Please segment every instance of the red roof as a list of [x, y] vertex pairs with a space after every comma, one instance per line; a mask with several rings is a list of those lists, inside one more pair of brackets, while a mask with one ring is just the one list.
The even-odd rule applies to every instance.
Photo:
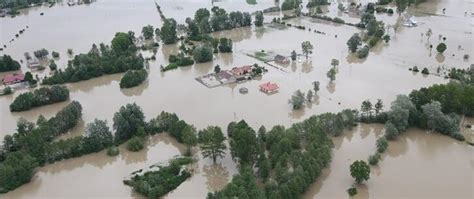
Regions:
[[263, 84], [262, 84], [258, 87], [261, 87], [259, 88], [265, 91], [274, 91], [280, 88], [279, 87], [276, 83], [272, 83], [268, 82]]
[[247, 66], [236, 67], [232, 68], [231, 71], [233, 73], [236, 75], [239, 75], [251, 72], [252, 71], [252, 67], [249, 65], [245, 65]]
[[6, 75], [8, 76], [4, 77], [3, 82], [5, 84], [10, 84], [18, 82], [24, 81], [25, 77], [25, 75], [21, 74], [15, 74], [11, 75]]

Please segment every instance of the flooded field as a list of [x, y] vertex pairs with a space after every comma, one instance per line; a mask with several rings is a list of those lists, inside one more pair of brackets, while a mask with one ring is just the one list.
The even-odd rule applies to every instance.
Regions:
[[[391, 28], [390, 34], [393, 39], [387, 44], [381, 43], [373, 49], [368, 58], [360, 60], [348, 54], [346, 42], [351, 35], [361, 31], [352, 26], [338, 25], [310, 18], [292, 19], [288, 23], [305, 25], [308, 29], [324, 31], [326, 35], [287, 27], [242, 28], [214, 33], [217, 37], [230, 37], [234, 43], [233, 54], [217, 54], [213, 61], [162, 73], [158, 67], [168, 64], [168, 55], [179, 52], [177, 45], [163, 45], [159, 47], [156, 61], [150, 62], [149, 79], [139, 86], [129, 89], [120, 89], [119, 82], [123, 74], [116, 74], [67, 85], [71, 92], [70, 99], [79, 101], [83, 107], [83, 122], [62, 138], [82, 135], [86, 123], [91, 122], [96, 118], [108, 120], [110, 125], [114, 114], [122, 105], [135, 102], [142, 108], [148, 121], [162, 111], [175, 112], [182, 119], [200, 129], [210, 125], [217, 125], [225, 128], [230, 121], [244, 119], [254, 128], [264, 125], [268, 128], [274, 125], [281, 124], [286, 126], [305, 119], [314, 114], [339, 111], [345, 108], [359, 108], [362, 101], [368, 99], [374, 101], [380, 97], [387, 107], [397, 94], [408, 94], [411, 90], [449, 81], [442, 77], [412, 73], [407, 69], [414, 66], [426, 67], [433, 71], [440, 66], [466, 68], [473, 62], [462, 58], [464, 54], [474, 55], [473, 18], [463, 14], [472, 11], [472, 1], [461, 0], [454, 3], [447, 0], [432, 0], [408, 11], [410, 15], [416, 16], [421, 25], [409, 29], [400, 25], [404, 20], [397, 15], [378, 15], [386, 24], [398, 28]], [[153, 1], [145, 0], [99, 0], [91, 5], [42, 7], [37, 7], [25, 10], [16, 18], [0, 18], [0, 44], [8, 46], [1, 54], [8, 54], [17, 60], [24, 59], [23, 54], [43, 48], [60, 52], [61, 58], [55, 62], [63, 68], [70, 57], [65, 52], [71, 47], [76, 54], [88, 51], [93, 43], [109, 43], [115, 32], [132, 30], [139, 34], [143, 26], [149, 24], [161, 28], [161, 21]], [[446, 137], [409, 132], [391, 144], [389, 151], [369, 182], [366, 195], [373, 198], [404, 197], [401, 193], [427, 198], [431, 196], [449, 196], [450, 191], [460, 198], [469, 198], [469, 185], [472, 191], [472, 148], [453, 141]], [[152, 138], [147, 150], [136, 153], [124, 152], [116, 158], [107, 157], [103, 152], [60, 162], [40, 168], [31, 182], [1, 197], [13, 198], [88, 197], [137, 197], [128, 186], [122, 185], [122, 180], [133, 171], [168, 159], [181, 153], [182, 147], [166, 136], [160, 135]], [[349, 162], [355, 159], [364, 159], [374, 150], [375, 136], [380, 134], [381, 126], [361, 126], [355, 131], [335, 140], [334, 160], [322, 180], [315, 184], [305, 197], [339, 198], [347, 197], [346, 190], [351, 184], [348, 168]], [[229, 153], [218, 165], [212, 165], [212, 161], [199, 157], [193, 177], [169, 194], [169, 198], [205, 197], [208, 191], [214, 191], [223, 187], [237, 171]], [[254, 63], [265, 66], [269, 71], [261, 79], [209, 89], [198, 82], [193, 78], [210, 73], [218, 63], [224, 69]], [[69, 102], [53, 104], [18, 113], [10, 113], [8, 105], [25, 89], [10, 96], [0, 96], [0, 137], [14, 133], [17, 120], [21, 117], [34, 122], [40, 114], [50, 118]], [[245, 54], [263, 50], [288, 56], [292, 50], [301, 51], [301, 41], [309, 40], [315, 47], [308, 60], [304, 58], [285, 66], [271, 67]], [[192, 17], [197, 9], [203, 7], [212, 8], [212, 1], [190, 0], [159, 0], [159, 4], [165, 15], [183, 23], [186, 17]], [[293, 92], [300, 88], [304, 92], [312, 88], [312, 81], [321, 81], [321, 89], [318, 93], [317, 100], [300, 111], [292, 111], [288, 101]], [[243, 0], [226, 0], [213, 3], [230, 11], [238, 10], [252, 12], [276, 5], [273, 0], [261, 0], [255, 5], [249, 5]], [[443, 56], [429, 49], [430, 44], [437, 45], [439, 33], [447, 38], [448, 49]], [[269, 81], [276, 82], [280, 87], [280, 92], [270, 95], [258, 91], [258, 85]], [[336, 81], [330, 83], [326, 75], [332, 59], [340, 59]], [[339, 16], [345, 20], [358, 22], [358, 18], [339, 12], [335, 3], [327, 8], [329, 16]], [[420, 189], [399, 182], [410, 179], [415, 174], [419, 175]], [[26, 32], [10, 43], [15, 33], [27, 26]], [[457, 172], [450, 176], [441, 176], [440, 168]], [[420, 34], [426, 32], [430, 27], [434, 34], [430, 39]], [[51, 71], [47, 69], [32, 75], [46, 76]], [[264, 16], [267, 22], [279, 14], [272, 13]], [[240, 87], [248, 87], [248, 94], [239, 94]], [[447, 187], [434, 191], [427, 188], [439, 186]], [[402, 187], [407, 192], [400, 192], [392, 186]], [[400, 174], [400, 167], [410, 171]], [[22, 71], [26, 73], [27, 67], [22, 63]], [[441, 8], [447, 8], [446, 14], [442, 15]], [[416, 169], [408, 168], [416, 162]], [[1, 78], [9, 73], [0, 73]]]
[[[410, 129], [394, 141], [390, 142], [390, 146], [383, 156], [378, 166], [372, 166], [369, 180], [358, 187], [358, 193], [355, 198], [451, 198], [462, 199], [473, 198], [473, 172], [474, 167], [472, 156], [474, 149], [464, 143], [458, 142], [446, 136], [417, 129]], [[333, 159], [329, 168], [323, 172], [321, 180], [314, 184], [307, 192], [303, 198], [349, 198], [346, 191], [355, 182], [350, 175], [349, 166], [354, 160], [366, 160], [369, 154], [373, 154], [375, 150], [375, 140], [383, 134], [383, 126], [362, 124], [352, 131], [347, 132], [342, 136], [334, 139], [335, 147]], [[437, 190], [433, 187], [442, 187]]]

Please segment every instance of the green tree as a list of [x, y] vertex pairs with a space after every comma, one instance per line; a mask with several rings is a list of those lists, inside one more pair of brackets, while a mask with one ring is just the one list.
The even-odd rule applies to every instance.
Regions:
[[212, 48], [206, 45], [203, 45], [196, 47], [193, 52], [193, 57], [196, 62], [199, 63], [205, 62], [212, 61], [213, 57], [213, 53]]
[[396, 125], [394, 125], [390, 122], [386, 122], [385, 125], [385, 137], [389, 140], [394, 140], [397, 136], [398, 138], [399, 132], [395, 126]]
[[320, 87], [320, 82], [319, 81], [315, 81], [312, 83], [313, 85], [314, 94], [317, 95], [318, 91], [320, 90], [319, 85]]
[[18, 61], [14, 60], [8, 55], [2, 55], [4, 56], [0, 56], [0, 72], [12, 71], [19, 70], [20, 68], [20, 63], [19, 65]]
[[368, 100], [366, 100], [362, 102], [361, 107], [361, 111], [365, 113], [366, 113], [367, 118], [368, 117], [371, 115], [372, 107], [372, 103]]
[[208, 9], [204, 8], [202, 8], [198, 9], [195, 13], [194, 20], [199, 23], [205, 19], [207, 18], [207, 20], [209, 19], [210, 15], [210, 13]]
[[164, 44], [171, 44], [176, 43], [177, 39], [177, 33], [176, 29], [177, 25], [175, 20], [173, 18], [169, 18], [164, 20], [160, 33], [160, 36]]
[[132, 39], [128, 33], [120, 32], [119, 32], [115, 34], [115, 36], [111, 42], [112, 50], [117, 53], [122, 53], [131, 50], [135, 47]]
[[221, 158], [225, 157], [226, 151], [225, 138], [220, 127], [214, 126], [210, 126], [205, 129], [200, 131], [199, 134], [199, 141], [202, 154], [204, 158], [212, 158], [214, 165], [216, 162], [217, 158]]
[[339, 60], [336, 59], [332, 59], [331, 61], [331, 65], [334, 67], [338, 66], [339, 64]]
[[362, 181], [367, 180], [370, 178], [370, 168], [368, 164], [364, 161], [363, 160], [359, 160], [354, 162], [350, 165], [350, 170], [351, 176], [355, 179], [357, 183], [361, 183]]
[[297, 110], [302, 108], [305, 101], [305, 94], [299, 90], [297, 90], [291, 97], [289, 101], [289, 104], [291, 104], [293, 109], [293, 110]]
[[330, 80], [330, 82], [334, 81], [336, 78], [336, 70], [334, 68], [330, 68], [328, 72], [327, 71], [327, 76]]
[[144, 147], [144, 138], [137, 136], [133, 136], [127, 143], [127, 150], [134, 152], [136, 152], [142, 150]]
[[312, 90], [308, 90], [306, 97], [306, 98], [308, 102], [312, 102], [314, 96]]
[[388, 147], [388, 142], [386, 138], [387, 137], [381, 137], [376, 140], [377, 152], [381, 153], [385, 152]]
[[354, 34], [347, 42], [348, 47], [351, 53], [355, 53], [360, 45], [363, 43], [361, 43], [361, 39], [359, 35], [360, 34]]
[[113, 127], [115, 131], [115, 138], [117, 143], [121, 143], [129, 139], [135, 135], [139, 127], [145, 127], [145, 118], [141, 108], [137, 104], [133, 103], [134, 104], [128, 104], [121, 107], [119, 111], [114, 114], [113, 121], [114, 122]]
[[17, 151], [19, 152], [14, 152], [7, 155], [5, 160], [0, 164], [0, 192], [4, 193], [10, 190], [12, 190], [30, 181], [34, 173], [34, 169], [39, 165], [35, 158], [30, 155], [24, 151]]
[[404, 12], [408, 6], [409, 4], [409, 0], [395, 0], [395, 3], [397, 8], [397, 12], [400, 14]]
[[377, 115], [381, 112], [382, 112], [384, 105], [383, 106], [383, 101], [381, 99], [377, 99], [377, 101], [375, 105], [374, 106], [376, 115]]
[[306, 58], [307, 59], [308, 59], [308, 55], [313, 53], [312, 52], [312, 51], [314, 47], [313, 46], [309, 41], [305, 41], [301, 43], [303, 54], [305, 54]]
[[107, 123], [105, 120], [101, 120], [95, 119], [94, 122], [87, 124], [85, 132], [87, 138], [84, 147], [88, 147], [88, 151], [99, 151], [103, 149], [113, 145], [113, 137], [112, 133], [107, 125]]
[[230, 136], [230, 144], [231, 154], [233, 158], [238, 161], [240, 165], [247, 165], [251, 166], [254, 164], [257, 157], [258, 143], [255, 131], [250, 127], [248, 125], [245, 121], [242, 120], [233, 127], [229, 133], [233, 136]]
[[255, 22], [254, 22], [257, 27], [263, 26], [264, 16], [263, 17], [263, 12], [261, 11], [257, 11], [255, 14]]
[[295, 50], [294, 49], [291, 53], [291, 57], [292, 61], [295, 61], [297, 58], [297, 54]]
[[142, 33], [144, 38], [148, 40], [148, 39], [152, 39], [154, 35], [154, 27], [151, 25], [146, 25], [148, 26], [144, 26], [142, 29]]
[[57, 69], [57, 66], [54, 60], [51, 60], [50, 63], [49, 67], [51, 71], [53, 71]]
[[442, 54], [442, 53], [446, 51], [447, 47], [448, 46], [444, 43], [440, 43], [436, 48], [438, 52]]

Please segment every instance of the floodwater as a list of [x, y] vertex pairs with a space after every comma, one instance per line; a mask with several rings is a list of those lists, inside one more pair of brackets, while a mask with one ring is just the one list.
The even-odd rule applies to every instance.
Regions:
[[[147, 119], [151, 119], [162, 111], [175, 112], [183, 119], [200, 129], [210, 125], [217, 125], [225, 128], [230, 121], [245, 119], [254, 128], [264, 125], [268, 128], [274, 125], [281, 124], [286, 126], [305, 119], [314, 114], [339, 111], [345, 108], [358, 108], [363, 100], [369, 99], [374, 101], [380, 97], [387, 105], [399, 94], [407, 94], [414, 89], [447, 82], [444, 78], [433, 75], [414, 74], [407, 69], [416, 65], [420, 68], [427, 67], [433, 72], [439, 66], [467, 68], [472, 61], [462, 59], [463, 54], [473, 54], [472, 18], [463, 14], [469, 6], [469, 0], [450, 2], [446, 0], [435, 0], [408, 11], [416, 16], [421, 25], [412, 29], [398, 25], [404, 20], [398, 16], [376, 15], [393, 27], [390, 32], [392, 39], [388, 44], [381, 43], [373, 49], [368, 58], [359, 60], [348, 54], [346, 42], [351, 35], [361, 31], [353, 27], [307, 18], [289, 20], [293, 24], [301, 24], [313, 30], [324, 31], [326, 35], [286, 27], [242, 28], [214, 33], [218, 37], [230, 37], [234, 42], [233, 54], [217, 54], [213, 61], [161, 73], [158, 66], [168, 64], [168, 55], [179, 52], [177, 45], [161, 45], [156, 55], [157, 60], [150, 62], [149, 79], [139, 86], [129, 89], [120, 89], [119, 82], [123, 74], [109, 75], [82, 82], [67, 84], [71, 92], [70, 99], [79, 101], [83, 107], [83, 122], [60, 139], [81, 135], [85, 125], [96, 118], [108, 120], [111, 127], [113, 114], [123, 105], [134, 102], [142, 107]], [[150, 24], [158, 28], [162, 24], [153, 1], [145, 0], [100, 0], [90, 5], [42, 7], [33, 8], [14, 18], [0, 18], [0, 44], [6, 44], [7, 48], [2, 53], [8, 54], [17, 59], [24, 59], [23, 54], [42, 48], [61, 52], [61, 58], [55, 62], [63, 68], [69, 58], [65, 52], [71, 47], [76, 54], [88, 51], [93, 43], [109, 43], [115, 32], [132, 30], [139, 34], [143, 26]], [[125, 157], [109, 158], [102, 153], [94, 154], [49, 165], [40, 169], [31, 183], [5, 195], [9, 197], [37, 198], [59, 196], [106, 196], [108, 189], [113, 190], [113, 197], [125, 198], [133, 196], [130, 189], [121, 182], [130, 172], [170, 158], [178, 153], [176, 147], [163, 145], [160, 136], [147, 152], [132, 153], [140, 160], [128, 165]], [[269, 71], [259, 80], [209, 89], [197, 82], [194, 78], [212, 72], [215, 65], [219, 64], [224, 69], [261, 62], [247, 56], [247, 53], [263, 50], [288, 56], [293, 49], [301, 53], [301, 42], [307, 40], [314, 44], [314, 50], [307, 61], [303, 56], [296, 62], [276, 68], [265, 65]], [[212, 165], [211, 161], [200, 157], [193, 176], [170, 194], [169, 198], [198, 196], [202, 198], [207, 192], [221, 189], [236, 171], [235, 164], [228, 154], [219, 165]], [[0, 97], [0, 137], [14, 133], [18, 118], [23, 117], [33, 122], [41, 114], [49, 118], [69, 102], [63, 102], [18, 113], [10, 113], [8, 106], [19, 93], [28, 91], [24, 88], [13, 95]], [[176, 18], [179, 23], [194, 15], [194, 11], [201, 7], [211, 8], [211, 2], [198, 0], [158, 0], [165, 16]], [[313, 103], [307, 104], [303, 110], [293, 112], [287, 101], [297, 88], [305, 92], [312, 88], [312, 81], [321, 81], [320, 90]], [[273, 6], [274, 0], [258, 1], [257, 5], [248, 5], [244, 0], [228, 0], [213, 3], [230, 11], [235, 10], [251, 12]], [[443, 57], [434, 52], [430, 53], [429, 44], [438, 44], [438, 34], [446, 35], [448, 48]], [[280, 91], [271, 96], [258, 91], [258, 85], [269, 81], [280, 85]], [[330, 83], [325, 74], [331, 66], [331, 59], [340, 59], [336, 81]], [[357, 21], [354, 17], [338, 12], [335, 4], [329, 7], [329, 15]], [[15, 33], [26, 26], [30, 27], [10, 44]], [[97, 161], [103, 161], [111, 159], [103, 168], [91, 166]], [[337, 189], [325, 191], [345, 194], [345, 184]], [[432, 28], [433, 34], [430, 39], [420, 35]], [[280, 15], [275, 12], [265, 16], [265, 22]], [[70, 183], [77, 185], [57, 191], [54, 186], [65, 186]], [[242, 95], [237, 90], [242, 87], [247, 87], [250, 93]], [[50, 70], [32, 73], [41, 76], [47, 75]], [[364, 138], [356, 147], [368, 147]], [[442, 7], [447, 7], [446, 15], [440, 15]], [[69, 170], [62, 170], [58, 165], [68, 165]], [[22, 63], [22, 71], [26, 72], [28, 68]], [[453, 143], [444, 142], [448, 149]], [[151, 52], [144, 52], [144, 56], [150, 56]], [[361, 157], [369, 155], [361, 152]], [[9, 73], [0, 73], [1, 77]], [[391, 175], [397, 174], [396, 169]]]
[[[474, 167], [473, 158], [474, 149], [466, 144], [454, 140], [446, 136], [417, 129], [410, 129], [394, 141], [391, 141], [388, 149], [382, 156], [378, 166], [371, 166], [370, 179], [357, 187], [359, 193], [353, 198], [440, 198], [467, 199], [473, 197], [473, 172]], [[311, 186], [303, 198], [324, 198], [333, 199], [349, 198], [346, 190], [352, 186], [355, 182], [349, 171], [350, 164], [356, 160], [367, 160], [368, 156], [376, 151], [375, 142], [377, 138], [383, 135], [383, 125], [373, 125], [361, 124], [352, 131], [347, 132], [340, 137], [334, 138], [335, 148], [332, 161], [329, 168], [325, 169], [319, 180]]]

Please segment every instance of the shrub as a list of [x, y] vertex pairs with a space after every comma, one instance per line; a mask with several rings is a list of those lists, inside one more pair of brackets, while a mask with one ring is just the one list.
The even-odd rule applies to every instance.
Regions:
[[419, 70], [417, 66], [414, 66], [412, 69], [413, 72], [419, 72]]
[[376, 152], [378, 153], [376, 153], [373, 155], [369, 156], [369, 157], [368, 161], [370, 165], [377, 165], [381, 157], [380, 158], [380, 153]]
[[110, 147], [107, 149], [107, 155], [110, 156], [117, 156], [120, 152], [118, 148], [114, 146]]
[[135, 71], [129, 70], [122, 78], [119, 84], [120, 86], [120, 88], [129, 88], [137, 86], [143, 82], [144, 81], [145, 81], [148, 75], [145, 69], [140, 69], [142, 70]]
[[55, 58], [59, 58], [60, 56], [60, 54], [58, 52], [54, 51], [52, 53], [52, 57]]
[[422, 74], [426, 74], [426, 75], [430, 74], [428, 69], [426, 67], [422, 69], [424, 70], [421, 71]]
[[391, 15], [395, 13], [394, 12], [392, 8], [389, 8], [387, 12], [390, 16]]
[[3, 91], [3, 95], [8, 95], [13, 93], [13, 91], [11, 87], [8, 86], [4, 88]]
[[357, 194], [357, 189], [354, 187], [352, 187], [347, 190], [347, 191], [350, 197], [351, 195], [351, 197]]
[[364, 46], [364, 47], [358, 50], [357, 53], [358, 58], [366, 58], [368, 56], [369, 52], [369, 48], [368, 46]]
[[193, 52], [193, 57], [196, 62], [199, 63], [211, 61], [213, 58], [213, 49], [210, 47], [205, 45], [201, 45], [201, 46], [196, 47]]
[[135, 136], [129, 140], [127, 144], [127, 150], [134, 152], [136, 152], [142, 150], [144, 147], [144, 138], [136, 136]]
[[441, 53], [445, 52], [446, 48], [447, 50], [447, 45], [443, 43], [440, 43], [436, 48], [439, 53]]
[[378, 138], [376, 142], [377, 150], [378, 153], [382, 153], [385, 152], [388, 147], [388, 142], [386, 138], [384, 137], [380, 137], [382, 138]]
[[178, 65], [175, 63], [171, 63], [166, 66], [167, 67], [162, 68], [163, 73], [165, 71], [172, 70], [178, 68]]

